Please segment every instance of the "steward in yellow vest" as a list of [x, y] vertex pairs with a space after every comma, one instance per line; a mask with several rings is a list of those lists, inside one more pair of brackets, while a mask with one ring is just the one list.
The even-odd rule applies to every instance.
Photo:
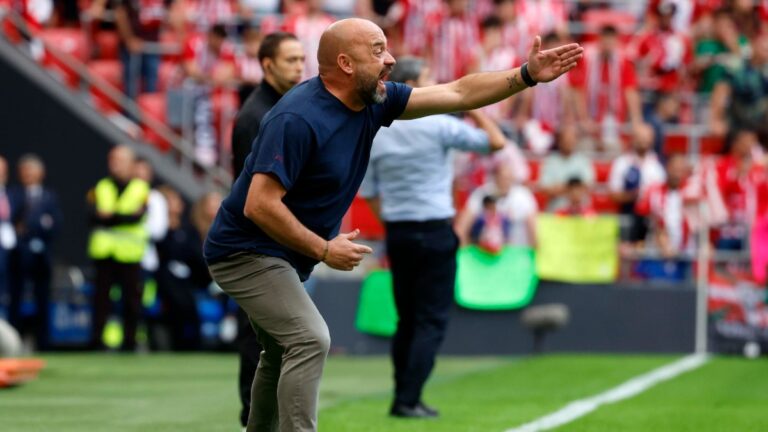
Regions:
[[105, 349], [103, 341], [104, 328], [113, 308], [109, 293], [115, 285], [119, 286], [121, 294], [123, 338], [122, 351], [132, 351], [136, 349], [136, 331], [141, 312], [142, 281], [140, 264], [147, 245], [148, 233], [143, 222], [145, 216], [150, 189], [148, 183], [143, 180], [134, 178], [135, 166], [135, 155], [129, 147], [117, 146], [110, 153], [108, 158], [110, 175], [97, 183], [88, 196], [91, 205], [93, 230], [91, 234], [88, 250], [89, 256], [93, 259], [95, 271], [91, 344], [92, 349]]

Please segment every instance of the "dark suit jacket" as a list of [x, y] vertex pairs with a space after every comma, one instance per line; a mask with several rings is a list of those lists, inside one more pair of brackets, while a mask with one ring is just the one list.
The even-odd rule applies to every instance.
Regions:
[[17, 228], [17, 236], [20, 247], [35, 239], [42, 241], [48, 250], [61, 222], [61, 215], [56, 196], [54, 192], [44, 187], [39, 197], [34, 200], [29, 199], [25, 189], [21, 187], [14, 187], [9, 190], [9, 198], [11, 202], [13, 223]]
[[261, 121], [266, 114], [279, 100], [282, 96], [264, 80], [251, 94], [246, 100], [236, 117], [235, 123], [232, 136], [233, 170], [235, 179], [239, 176], [243, 169], [245, 161], [251, 150], [253, 142], [257, 136], [259, 131]]

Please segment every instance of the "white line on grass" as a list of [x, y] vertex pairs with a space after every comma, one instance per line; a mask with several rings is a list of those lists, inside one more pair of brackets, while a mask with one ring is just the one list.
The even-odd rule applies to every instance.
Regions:
[[613, 403], [632, 397], [660, 383], [674, 378], [684, 373], [695, 369], [703, 365], [708, 360], [708, 356], [699, 354], [693, 354], [644, 374], [631, 379], [618, 386], [591, 397], [574, 401], [559, 410], [518, 427], [506, 430], [505, 432], [537, 432], [555, 428], [575, 420], [595, 410], [602, 405]]

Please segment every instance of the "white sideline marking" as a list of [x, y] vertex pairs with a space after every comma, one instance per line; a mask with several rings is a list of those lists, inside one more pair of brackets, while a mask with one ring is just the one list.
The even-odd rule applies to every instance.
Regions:
[[574, 401], [559, 410], [518, 427], [506, 430], [505, 432], [537, 432], [555, 428], [575, 420], [595, 410], [602, 405], [613, 403], [632, 397], [660, 383], [674, 378], [686, 372], [696, 369], [708, 361], [709, 356], [700, 354], [692, 354], [669, 364], [665, 365], [647, 373], [631, 379], [618, 386], [591, 397]]

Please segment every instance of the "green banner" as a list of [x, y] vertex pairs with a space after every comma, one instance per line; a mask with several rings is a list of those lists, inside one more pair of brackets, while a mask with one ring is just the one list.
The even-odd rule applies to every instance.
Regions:
[[388, 337], [394, 335], [397, 325], [398, 317], [395, 305], [391, 273], [387, 270], [382, 269], [372, 271], [363, 281], [355, 324], [358, 331], [369, 334]]
[[609, 283], [615, 280], [618, 270], [618, 248], [619, 222], [616, 216], [576, 217], [552, 215], [541, 215], [537, 217], [536, 228], [537, 240], [536, 265], [538, 277], [542, 279], [572, 283]]
[[486, 310], [506, 310], [520, 308], [529, 304], [535, 292], [538, 282], [535, 272], [534, 253], [530, 248], [506, 247], [498, 254], [490, 254], [475, 246], [467, 246], [458, 252], [458, 270], [456, 284], [456, 302], [463, 307], [471, 309]]

